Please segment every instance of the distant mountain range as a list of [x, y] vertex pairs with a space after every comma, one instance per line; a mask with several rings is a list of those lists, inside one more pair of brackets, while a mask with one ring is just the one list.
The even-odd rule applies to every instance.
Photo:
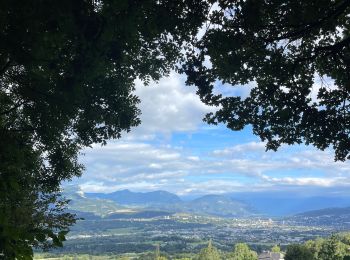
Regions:
[[221, 195], [206, 195], [190, 201], [183, 201], [176, 195], [165, 191], [141, 192], [134, 192], [127, 190], [123, 190], [110, 193], [84, 193], [78, 187], [65, 189], [64, 193], [67, 198], [71, 199], [70, 208], [72, 210], [83, 212], [91, 212], [97, 215], [104, 216], [112, 216], [120, 218], [123, 216], [128, 217], [135, 217], [139, 215], [148, 216], [165, 215], [165, 211], [168, 215], [176, 213], [190, 213], [202, 215], [210, 215], [224, 217], [246, 217], [254, 215], [258, 212], [251, 207], [251, 206], [241, 201], [235, 200], [227, 196]]
[[256, 215], [257, 211], [247, 204], [241, 201], [235, 200], [227, 196], [223, 195], [206, 195], [199, 198], [192, 200], [170, 205], [168, 204], [162, 206], [163, 209], [172, 210], [178, 212], [195, 213], [193, 214], [209, 215], [225, 217], [245, 217], [249, 216]]
[[336, 207], [341, 208], [350, 206], [350, 196], [331, 196], [326, 194], [322, 196], [314, 196], [316, 195], [308, 196], [303, 196], [297, 193], [279, 191], [279, 192], [265, 192], [255, 192], [235, 193], [229, 194], [230, 197], [234, 197], [239, 200], [243, 201], [248, 204], [253, 206], [259, 212], [266, 215], [279, 217], [284, 216], [291, 216], [300, 213], [327, 208], [332, 208]]
[[291, 217], [287, 218], [287, 220], [291, 220], [298, 224], [302, 225], [319, 226], [325, 226], [336, 227], [337, 230], [342, 231], [348, 231], [350, 228], [350, 207], [346, 207], [344, 208], [325, 208], [325, 209], [309, 211], [298, 214]]
[[337, 215], [345, 215], [348, 210], [350, 219], [350, 207], [346, 208], [350, 203], [350, 199], [347, 197], [299, 197], [292, 194], [288, 197], [286, 193], [243, 193], [220, 195], [205, 195], [201, 197], [189, 200], [184, 200], [175, 194], [165, 191], [139, 192], [135, 192], [128, 190], [122, 190], [110, 193], [84, 193], [76, 186], [69, 186], [65, 188], [64, 195], [71, 200], [70, 209], [80, 212], [89, 212], [101, 216], [108, 216], [113, 213], [115, 217], [135, 217], [139, 215], [148, 216], [181, 213], [189, 213], [201, 215], [208, 215], [224, 217], [276, 216], [278, 217], [293, 216], [299, 213], [306, 212], [298, 215], [298, 218], [307, 217], [305, 214], [318, 215], [331, 213]]
[[176, 195], [165, 191], [141, 192], [134, 192], [127, 190], [122, 190], [110, 193], [85, 193], [85, 197], [94, 198], [106, 199], [111, 200], [119, 204], [126, 205], [141, 205], [145, 206], [149, 205], [166, 204], [180, 203], [183, 201]]
[[349, 215], [350, 217], [350, 207], [340, 208], [336, 207], [334, 208], [328, 208], [317, 210], [309, 211], [301, 213], [296, 215], [298, 217], [336, 217], [340, 216]]
[[90, 198], [86, 197], [84, 193], [77, 187], [68, 186], [64, 190], [63, 194], [66, 198], [70, 200], [69, 209], [74, 213], [79, 213], [79, 217], [84, 217], [88, 216], [90, 218], [92, 216], [84, 214], [87, 213], [92, 213], [99, 216], [105, 216], [117, 212], [125, 212], [125, 211], [129, 212], [130, 210], [127, 208], [117, 204], [111, 200], [95, 198]]

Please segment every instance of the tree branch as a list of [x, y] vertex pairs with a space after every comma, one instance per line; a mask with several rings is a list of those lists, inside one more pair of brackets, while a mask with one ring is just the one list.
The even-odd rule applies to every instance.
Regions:
[[303, 27], [303, 28], [286, 33], [276, 37], [265, 39], [264, 40], [268, 42], [272, 42], [281, 40], [286, 39], [294, 38], [298, 38], [302, 37], [311, 30], [318, 27], [322, 26], [322, 24], [329, 22], [329, 19], [335, 19], [339, 16], [346, 11], [346, 10], [350, 5], [350, 0], [344, 0], [341, 4], [332, 11], [331, 11], [324, 17], [314, 22], [307, 24], [305, 24], [298, 27]]
[[317, 53], [322, 51], [326, 51], [335, 52], [339, 51], [344, 47], [347, 45], [349, 45], [350, 47], [350, 37], [348, 37], [333, 45], [324, 46], [316, 48], [315, 51]]
[[22, 101], [24, 102], [20, 102], [18, 103], [13, 107], [0, 113], [0, 115], [4, 115], [8, 114], [13, 111], [15, 110], [24, 104], [26, 102]]
[[10, 60], [3, 66], [5, 67], [1, 68], [0, 72], [0, 76], [4, 74], [11, 65], [12, 61]]

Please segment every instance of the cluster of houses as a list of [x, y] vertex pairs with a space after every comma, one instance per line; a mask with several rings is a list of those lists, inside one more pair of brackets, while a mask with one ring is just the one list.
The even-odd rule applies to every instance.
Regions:
[[264, 252], [260, 254], [259, 253], [258, 260], [284, 260], [284, 255], [282, 253], [272, 252]]

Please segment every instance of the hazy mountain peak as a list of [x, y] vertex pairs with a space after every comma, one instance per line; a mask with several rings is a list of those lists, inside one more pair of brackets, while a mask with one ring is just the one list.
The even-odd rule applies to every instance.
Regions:
[[148, 192], [135, 192], [128, 190], [120, 190], [110, 193], [86, 193], [88, 197], [94, 197], [113, 200], [119, 204], [130, 205], [141, 205], [168, 204], [179, 203], [183, 201], [176, 195], [169, 192], [160, 190], [156, 191]]

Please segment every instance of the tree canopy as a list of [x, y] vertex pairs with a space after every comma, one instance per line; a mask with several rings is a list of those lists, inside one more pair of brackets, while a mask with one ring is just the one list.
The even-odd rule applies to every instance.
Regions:
[[69, 231], [69, 226], [75, 223], [74, 215], [65, 212], [66, 199], [61, 198], [58, 190], [46, 185], [46, 180], [52, 173], [49, 168], [44, 168], [42, 159], [37, 151], [33, 151], [33, 144], [25, 136], [9, 134], [4, 131], [0, 136], [0, 235], [0, 259], [2, 254], [8, 259], [29, 259], [32, 255], [32, 250], [31, 246], [40, 246], [45, 249], [55, 246], [60, 246], [65, 239], [65, 234]]
[[344, 233], [342, 234], [337, 234], [325, 239], [320, 239], [312, 240], [308, 241], [303, 244], [299, 245], [294, 244], [288, 246], [286, 251], [285, 260], [311, 260], [315, 259], [320, 260], [338, 260], [347, 259], [350, 254], [349, 245], [350, 237], [348, 233]]
[[[208, 4], [204, 1], [161, 1], [152, 0], [142, 1], [95, 1], [85, 0], [41, 1], [37, 2], [2, 0], [0, 12], [0, 138], [1, 142], [0, 155], [0, 254], [6, 254], [7, 259], [28, 258], [31, 254], [31, 246], [47, 247], [47, 241], [53, 241], [56, 246], [64, 239], [64, 234], [55, 231], [65, 231], [73, 221], [74, 216], [62, 212], [65, 202], [56, 196], [61, 182], [81, 174], [83, 166], [79, 164], [77, 159], [80, 149], [95, 143], [104, 144], [109, 138], [117, 138], [139, 124], [138, 97], [133, 94], [135, 80], [139, 78], [146, 84], [152, 79], [156, 80], [170, 71], [179, 59], [184, 43], [189, 42], [202, 23]], [[31, 229], [39, 225], [40, 234]]]
[[[330, 147], [334, 148], [336, 161], [350, 159], [350, 13], [350, 2], [346, 0], [313, 0], [309, 1], [297, 0], [282, 1], [274, 0], [244, 0], [224, 1], [210, 1], [218, 7], [209, 15], [205, 33], [195, 44], [193, 49], [188, 51], [189, 58], [183, 68], [188, 77], [187, 83], [197, 85], [200, 98], [205, 103], [220, 108], [214, 113], [208, 114], [205, 120], [212, 124], [225, 123], [231, 130], [240, 130], [249, 125], [252, 126], [253, 132], [267, 143], [266, 148], [275, 150], [283, 144], [311, 144], [322, 150]], [[242, 85], [251, 89], [247, 98], [233, 94], [221, 93], [219, 83], [233, 86]]]
[[257, 260], [258, 258], [257, 254], [255, 251], [251, 250], [247, 244], [243, 243], [237, 243], [234, 247], [234, 249], [232, 253], [230, 254], [228, 259], [233, 260]]
[[[83, 167], [77, 160], [80, 149], [95, 143], [104, 144], [109, 138], [117, 138], [139, 124], [138, 97], [133, 94], [135, 79], [141, 79], [146, 85], [151, 79], [156, 80], [175, 69], [187, 74], [187, 84], [198, 86], [198, 95], [205, 104], [218, 107], [217, 112], [207, 115], [206, 122], [215, 124], [223, 122], [232, 130], [240, 130], [251, 124], [254, 133], [267, 143], [267, 148], [275, 150], [282, 144], [307, 143], [323, 150], [333, 146], [336, 160], [350, 159], [350, 101], [350, 52], [349, 23], [350, 2], [346, 0], [291, 0], [287, 1], [271, 0], [225, 1], [203, 0], [120, 0], [116, 1], [78, 0], [47, 1], [1, 0], [0, 19], [0, 208], [0, 254], [6, 253], [9, 259], [27, 257], [31, 251], [31, 246], [40, 246], [59, 245], [64, 239], [64, 234], [75, 217], [64, 212], [65, 200], [59, 198], [59, 183], [82, 173]], [[234, 86], [252, 84], [249, 97], [221, 94], [218, 82]], [[197, 32], [205, 26], [204, 36], [200, 37]], [[24, 210], [28, 218], [14, 217], [23, 215]], [[317, 99], [311, 98], [315, 92]]]
[[196, 259], [199, 260], [220, 260], [221, 258], [219, 253], [217, 249], [213, 245], [211, 240], [210, 240], [207, 247], [203, 248], [200, 252]]
[[309, 248], [308, 248], [304, 245], [289, 245], [287, 249], [286, 254], [284, 259], [287, 260], [313, 260], [318, 258], [314, 258], [313, 254]]
[[281, 251], [281, 248], [277, 245], [275, 245], [271, 248], [271, 252], [278, 253], [282, 252]]

